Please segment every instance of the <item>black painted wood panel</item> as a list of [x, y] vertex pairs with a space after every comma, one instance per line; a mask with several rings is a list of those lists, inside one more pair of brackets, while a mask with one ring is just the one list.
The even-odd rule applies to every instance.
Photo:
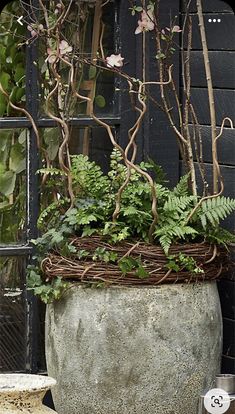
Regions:
[[[235, 165], [235, 129], [228, 128], [224, 128], [223, 134], [218, 141], [218, 157], [220, 164], [228, 165], [232, 166]], [[201, 126], [201, 131], [204, 151], [203, 156], [204, 161], [208, 163], [212, 163], [211, 142], [211, 126]], [[220, 131], [219, 127], [217, 129], [217, 135]], [[189, 129], [192, 130], [192, 128]]]
[[235, 320], [235, 303], [233, 303], [233, 302], [235, 295], [235, 285], [234, 281], [222, 279], [218, 283], [218, 288], [220, 296], [223, 317], [226, 318], [230, 319]]
[[235, 358], [233, 357], [223, 356], [222, 359], [222, 368], [221, 372], [225, 374], [235, 374]]
[[[223, 354], [227, 356], [235, 357], [235, 320], [230, 319], [226, 318], [223, 318]], [[233, 338], [232, 342], [231, 339], [231, 338]]]
[[[214, 88], [231, 89], [235, 89], [235, 52], [227, 51], [210, 51], [209, 54], [210, 66], [211, 64], [212, 79]], [[203, 55], [201, 51], [191, 51], [191, 82], [192, 86], [197, 87], [207, 87], [204, 65]]]
[[[235, 16], [231, 14], [214, 13], [212, 14], [206, 14], [204, 17], [206, 33], [208, 46], [209, 50], [235, 50], [235, 33], [234, 26]], [[193, 27], [193, 31], [192, 48], [198, 50], [202, 49], [198, 19], [197, 15], [192, 15]], [[222, 21], [219, 23], [209, 22], [210, 19], [219, 19]]]
[[[234, 122], [235, 116], [235, 90], [214, 89], [214, 97], [215, 101], [216, 115], [217, 125], [220, 126], [225, 116], [230, 117]], [[191, 93], [191, 100], [195, 108], [198, 116], [199, 123], [203, 125], [210, 125], [210, 116], [208, 98], [208, 91], [204, 88], [192, 88]]]
[[[218, 125], [221, 123], [223, 117], [228, 115], [233, 118], [235, 113], [235, 98], [234, 94], [235, 84], [235, 61], [234, 57], [235, 41], [235, 20], [231, 6], [226, 1], [212, 0], [204, 0], [203, 4], [204, 16], [211, 66], [214, 87], [216, 88], [215, 95]], [[224, 320], [224, 340], [222, 366], [222, 373], [235, 373], [235, 272], [231, 269], [218, 284]], [[199, 116], [199, 120], [201, 124], [210, 124], [209, 108], [208, 103], [205, 72], [201, 49], [202, 49], [197, 15], [192, 15], [194, 28], [193, 39], [192, 66], [191, 73], [193, 90], [192, 97]], [[225, 195], [235, 197], [235, 168], [228, 165], [235, 165], [235, 133], [226, 127], [223, 137], [218, 143], [218, 150], [220, 163], [223, 163], [221, 169], [225, 183]], [[210, 127], [206, 125], [202, 127], [202, 134], [205, 151], [204, 158], [207, 162], [211, 162], [210, 133]], [[224, 223], [231, 231], [235, 228], [235, 219], [234, 214]], [[212, 178], [212, 165], [207, 163], [206, 168], [210, 183]], [[191, 5], [191, 11], [196, 13], [196, 0], [192, 0]], [[216, 18], [216, 22], [212, 21]]]
[[[230, 4], [234, 3], [232, 1], [228, 2], [223, 1], [219, 0], [204, 0], [203, 3], [203, 9], [204, 13], [213, 12], [220, 12], [233, 13], [233, 10]], [[196, 12], [197, 8], [196, 7], [196, 0], [192, 0], [191, 2], [190, 9], [191, 12]], [[182, 9], [184, 12], [184, 9], [182, 5]]]
[[[153, 104], [150, 104], [148, 114], [147, 114], [142, 132], [143, 154], [145, 159], [149, 157], [162, 166], [166, 172], [170, 183], [170, 185], [175, 185], [179, 177], [179, 154], [178, 147], [174, 131], [173, 131], [165, 114]], [[147, 71], [146, 75], [148, 80], [157, 80], [159, 79], [157, 67], [156, 52], [156, 45], [151, 32], [146, 34], [146, 38], [151, 39], [148, 43], [145, 51], [147, 58]], [[162, 27], [169, 26], [171, 16], [175, 16], [179, 14], [179, 1], [165, 0], [161, 2], [160, 15]], [[179, 86], [179, 72], [180, 68], [179, 61], [179, 55], [175, 54], [173, 58], [175, 82], [177, 89]], [[151, 95], [156, 99], [160, 101], [160, 94], [159, 87], [153, 86], [155, 87], [151, 87]]]

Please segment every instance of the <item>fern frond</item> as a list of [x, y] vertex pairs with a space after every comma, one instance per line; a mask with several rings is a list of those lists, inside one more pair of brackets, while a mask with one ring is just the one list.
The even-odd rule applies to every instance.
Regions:
[[190, 206], [192, 207], [193, 205], [193, 203], [195, 203], [197, 199], [195, 196], [187, 196], [189, 195], [178, 197], [170, 195], [168, 199], [165, 203], [164, 206], [164, 210], [171, 211], [176, 211], [181, 213], [182, 211], [186, 210], [186, 208]]
[[42, 168], [36, 171], [38, 172], [35, 173], [40, 174], [45, 174], [56, 175], [65, 176], [66, 174], [65, 172], [59, 169], [51, 167], [47, 168]]
[[159, 202], [164, 201], [170, 194], [170, 190], [166, 187], [160, 184], [157, 184], [155, 185], [158, 202], [159, 205]]
[[39, 228], [45, 224], [49, 217], [47, 216], [51, 215], [50, 216], [56, 212], [58, 212], [60, 206], [65, 205], [63, 204], [69, 203], [69, 199], [62, 199], [52, 203], [45, 208], [43, 210], [39, 216], [38, 221], [37, 223]]
[[76, 186], [77, 185], [80, 191], [87, 195], [95, 198], [99, 198], [104, 195], [108, 193], [109, 185], [109, 181], [108, 177], [104, 175], [100, 167], [94, 161], [89, 161], [88, 157], [81, 154], [77, 155], [71, 156], [72, 165], [71, 167], [73, 184]]
[[175, 187], [172, 192], [175, 197], [189, 196], [189, 189], [188, 182], [190, 175], [190, 173], [181, 177], [179, 182]]
[[223, 197], [217, 197], [203, 201], [199, 210], [197, 214], [201, 221], [203, 228], [205, 229], [207, 225], [217, 226], [220, 222], [230, 215], [235, 208], [235, 199], [230, 199], [232, 198], [221, 196]]
[[154, 233], [156, 237], [159, 237], [159, 241], [166, 255], [167, 255], [171, 244], [177, 239], [181, 239], [185, 240], [187, 236], [191, 236], [191, 238], [193, 238], [199, 233], [195, 229], [189, 226], [179, 223], [174, 224], [176, 225], [169, 225], [169, 224], [158, 229]]
[[213, 229], [213, 231], [206, 235], [206, 239], [209, 241], [214, 243], [215, 244], [223, 245], [227, 249], [229, 245], [233, 243], [235, 243], [235, 235], [223, 228], [219, 227], [215, 228], [217, 229]]

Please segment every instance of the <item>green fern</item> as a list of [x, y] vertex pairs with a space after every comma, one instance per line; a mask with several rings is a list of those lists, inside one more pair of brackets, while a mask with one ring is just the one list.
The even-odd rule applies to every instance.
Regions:
[[223, 197], [215, 197], [211, 199], [208, 199], [202, 202], [200, 209], [198, 209], [197, 215], [200, 219], [202, 225], [204, 229], [209, 225], [216, 226], [220, 223], [220, 221], [225, 219], [235, 208], [235, 200], [228, 197], [221, 196]]
[[197, 230], [192, 227], [185, 225], [181, 223], [176, 223], [175, 225], [173, 224], [169, 224], [162, 227], [161, 227], [155, 231], [155, 235], [159, 240], [160, 244], [164, 251], [166, 255], [168, 254], [169, 250], [170, 247], [173, 242], [179, 239], [181, 240], [185, 240], [189, 235], [191, 239], [193, 238], [198, 234]]
[[189, 195], [189, 191], [188, 180], [189, 180], [190, 174], [187, 174], [181, 177], [179, 182], [175, 187], [172, 192], [175, 197], [180, 197], [187, 196]]
[[190, 205], [192, 208], [193, 204], [195, 204], [197, 200], [198, 199], [194, 196], [188, 196], [190, 195], [182, 196], [177, 196], [179, 197], [174, 196], [174, 192], [172, 197], [172, 195], [170, 195], [168, 199], [165, 203], [164, 206], [164, 210], [169, 212], [172, 211], [176, 211], [180, 213], [183, 211], [185, 211]]
[[51, 167], [47, 168], [42, 168], [38, 170], [37, 169], [37, 174], [48, 174], [52, 176], [56, 175], [61, 176], [65, 176], [66, 174], [65, 172], [59, 169]]
[[171, 192], [170, 191], [168, 188], [160, 184], [157, 184], [155, 185], [157, 197], [158, 203], [158, 205], [165, 202], [166, 198], [169, 197]]
[[45, 222], [48, 227], [48, 224], [51, 218], [55, 218], [55, 216], [59, 214], [60, 210], [60, 207], [64, 206], [69, 205], [69, 199], [67, 198], [63, 198], [65, 199], [58, 200], [52, 203], [45, 208], [43, 210], [39, 216], [37, 223], [40, 230], [41, 229], [42, 229], [45, 224]]
[[222, 245], [226, 248], [228, 248], [228, 245], [235, 243], [235, 235], [223, 228], [218, 227], [214, 229], [212, 229], [212, 231], [208, 234], [207, 235], [207, 240], [213, 243], [213, 244]]
[[89, 161], [88, 157], [80, 154], [80, 155], [71, 156], [72, 164], [71, 168], [73, 184], [75, 191], [77, 186], [77, 192], [84, 195], [96, 198], [102, 197], [105, 193], [108, 194], [109, 186], [109, 182], [108, 177], [104, 175], [101, 169], [95, 162]]

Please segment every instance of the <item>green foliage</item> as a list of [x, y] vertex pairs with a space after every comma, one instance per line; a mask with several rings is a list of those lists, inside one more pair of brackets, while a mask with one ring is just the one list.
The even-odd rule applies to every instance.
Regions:
[[20, 233], [25, 221], [25, 187], [26, 151], [26, 130], [2, 130], [0, 134], [0, 243], [16, 242], [21, 239]]
[[[117, 191], [126, 179], [127, 170], [118, 151], [114, 151], [111, 156], [111, 166], [108, 176], [104, 174], [100, 167], [83, 155], [79, 155], [71, 157], [72, 169], [72, 183], [75, 196], [73, 207], [69, 208], [68, 199], [61, 194], [61, 198], [57, 201], [50, 204], [41, 214], [39, 222], [44, 234], [34, 242], [37, 247], [37, 255], [38, 271], [34, 270], [41, 278], [40, 262], [50, 250], [58, 251], [64, 256], [72, 257], [76, 256], [79, 260], [89, 260], [116, 263], [124, 276], [129, 272], [133, 272], [139, 278], [148, 278], [149, 276], [140, 257], [135, 258], [128, 256], [118, 260], [117, 254], [102, 247], [97, 248], [92, 254], [83, 249], [77, 251], [71, 240], [71, 236], [89, 237], [94, 234], [104, 236], [111, 244], [119, 243], [125, 240], [143, 240], [149, 243], [148, 232], [152, 222], [151, 199], [151, 193], [149, 185], [141, 175], [133, 170], [127, 187], [122, 191], [120, 211], [116, 221], [112, 220]], [[225, 218], [235, 207], [235, 201], [225, 197], [220, 197], [205, 201], [204, 200], [189, 222], [188, 217], [198, 203], [199, 198], [191, 195], [188, 189], [188, 176], [184, 176], [174, 189], [169, 189], [162, 183], [155, 183], [157, 195], [158, 219], [154, 233], [154, 243], [161, 245], [168, 259], [166, 268], [179, 271], [184, 269], [196, 274], [202, 271], [196, 264], [193, 258], [180, 254], [176, 256], [169, 255], [169, 250], [172, 243], [199, 241], [206, 240], [225, 245], [234, 240], [234, 236], [219, 227], [219, 222]], [[34, 291], [45, 299], [51, 300], [52, 291], [50, 287], [46, 288], [48, 282], [40, 282], [45, 287]], [[59, 187], [64, 178], [55, 171], [51, 178]], [[142, 163], [141, 168], [147, 171], [153, 167], [157, 168], [150, 163]], [[56, 296], [60, 294], [56, 288]], [[161, 178], [165, 181], [163, 174]]]
[[226, 248], [228, 248], [228, 245], [234, 243], [235, 243], [235, 235], [223, 228], [216, 226], [218, 227], [212, 227], [212, 225], [210, 229], [209, 227], [207, 230], [207, 240], [212, 243], [218, 245], [222, 245]]
[[173, 193], [175, 197], [179, 197], [188, 196], [189, 194], [189, 188], [188, 183], [190, 175], [191, 174], [186, 174], [180, 178], [179, 182], [173, 190]]
[[64, 282], [61, 278], [56, 278], [52, 280], [50, 284], [48, 283], [44, 283], [44, 282], [37, 269], [30, 265], [28, 273], [27, 285], [28, 289], [33, 291], [35, 295], [40, 296], [41, 300], [45, 303], [49, 303], [60, 298], [64, 292], [68, 287], [68, 283]]
[[193, 257], [187, 255], [182, 253], [177, 254], [179, 255], [168, 255], [168, 258], [167, 256], [168, 261], [165, 267], [170, 270], [177, 272], [184, 270], [186, 270], [192, 273], [193, 274], [198, 274], [203, 273], [203, 271], [197, 264]]
[[109, 182], [107, 177], [103, 173], [100, 167], [93, 162], [89, 160], [87, 156], [79, 155], [71, 157], [72, 163], [72, 172], [73, 184], [76, 192], [86, 195], [86, 197], [92, 197], [97, 199], [101, 198], [105, 195], [108, 195], [109, 186]]
[[[5, 34], [0, 37], [0, 81], [4, 89], [10, 96], [12, 103], [21, 106], [25, 106], [25, 54], [22, 45], [16, 43], [20, 43], [19, 39], [26, 38], [26, 25], [21, 26], [15, 17], [16, 11], [16, 5], [12, 2], [5, 6], [0, 16], [0, 22], [1, 32]], [[15, 116], [15, 111], [9, 105], [7, 100], [4, 95], [0, 91], [0, 116]], [[24, 13], [19, 3], [17, 6], [17, 12], [19, 17]]]
[[230, 214], [235, 208], [235, 200], [228, 197], [215, 197], [217, 198], [208, 199], [202, 202], [200, 210], [198, 210], [197, 218], [200, 218], [203, 227], [205, 230], [207, 226], [211, 226], [215, 227]]
[[172, 224], [165, 225], [161, 228], [157, 228], [155, 232], [155, 235], [157, 238], [166, 255], [168, 255], [169, 249], [172, 243], [177, 241], [178, 240], [184, 240], [186, 241], [193, 240], [198, 233], [198, 231], [192, 227], [185, 225], [181, 222], [179, 221], [176, 225], [172, 220]]
[[124, 276], [129, 272], [135, 270], [135, 274], [138, 278], [143, 279], [145, 279], [149, 277], [149, 274], [145, 269], [142, 263], [140, 258], [138, 259], [136, 259], [130, 256], [126, 256], [128, 257], [123, 257], [123, 258], [119, 260], [118, 265], [121, 271]]
[[95, 261], [100, 260], [98, 261], [103, 261], [106, 263], [112, 262], [116, 262], [118, 257], [117, 253], [111, 251], [107, 251], [107, 250], [108, 249], [99, 247], [97, 248], [96, 248], [92, 257], [92, 260]]
[[106, 105], [106, 103], [105, 98], [101, 95], [97, 95], [95, 98], [95, 102], [98, 107], [100, 108], [104, 108]]

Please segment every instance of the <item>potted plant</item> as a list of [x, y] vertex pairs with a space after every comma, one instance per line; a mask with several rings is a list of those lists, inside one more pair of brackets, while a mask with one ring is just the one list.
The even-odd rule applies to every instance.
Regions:
[[[233, 122], [228, 118], [224, 118], [219, 135], [216, 131], [215, 113], [209, 60], [200, 0], [197, 3], [207, 81], [211, 117], [213, 168], [213, 190], [207, 183], [202, 154], [203, 145], [196, 113], [190, 97], [190, 57], [192, 24], [186, 3], [186, 17], [181, 29], [173, 19], [167, 28], [162, 27], [159, 15], [159, 1], [130, 5], [132, 14], [139, 15], [135, 34], [144, 38], [151, 32], [156, 42], [156, 60], [159, 74], [156, 80], [136, 79], [123, 71], [123, 58], [120, 53], [106, 54], [103, 44], [104, 28], [102, 13], [109, 2], [82, 1], [77, 4], [50, 3], [48, 8], [39, 0], [40, 10], [28, 27], [31, 36], [27, 43], [38, 38], [44, 55], [41, 71], [46, 113], [58, 125], [58, 135], [43, 142], [31, 115], [24, 110], [31, 122], [40, 147], [44, 164], [41, 169], [43, 202], [38, 223], [42, 236], [32, 242], [37, 246], [34, 262], [29, 268], [29, 287], [47, 303], [46, 336], [48, 373], [57, 379], [57, 386], [53, 394], [57, 408], [62, 413], [144, 413], [196, 413], [198, 394], [206, 387], [210, 387], [220, 366], [222, 335], [220, 305], [215, 281], [227, 267], [227, 247], [234, 237], [231, 233], [220, 227], [220, 222], [235, 209], [235, 201], [222, 196], [223, 186], [217, 154], [217, 141], [222, 135], [225, 122]], [[137, 146], [136, 139], [148, 109], [148, 101], [152, 101], [151, 88], [159, 88], [162, 107], [176, 135], [186, 172], [174, 189], [168, 189], [162, 169], [152, 161], [136, 164]], [[96, 115], [95, 104], [104, 104], [104, 97], [97, 94], [97, 82], [102, 73], [113, 74], [121, 78], [129, 92], [130, 102], [136, 115], [134, 123], [127, 133], [127, 144], [125, 148], [120, 146], [109, 124]], [[106, 130], [113, 146], [108, 174], [88, 157], [88, 128], [84, 130], [83, 154], [70, 155], [71, 123], [71, 109], [84, 111]], [[175, 51], [176, 37], [180, 32], [187, 41], [184, 69], [184, 104], [180, 103], [175, 84], [171, 57]], [[94, 20], [91, 53], [87, 52], [84, 35], [91, 14]], [[198, 161], [202, 192], [198, 190], [194, 156]], [[67, 19], [78, 28], [80, 32], [68, 31]], [[0, 83], [1, 92], [12, 105], [8, 94]], [[178, 113], [179, 123], [174, 120], [172, 104]], [[168, 98], [174, 96], [171, 106]], [[192, 121], [192, 132], [188, 126]]]

